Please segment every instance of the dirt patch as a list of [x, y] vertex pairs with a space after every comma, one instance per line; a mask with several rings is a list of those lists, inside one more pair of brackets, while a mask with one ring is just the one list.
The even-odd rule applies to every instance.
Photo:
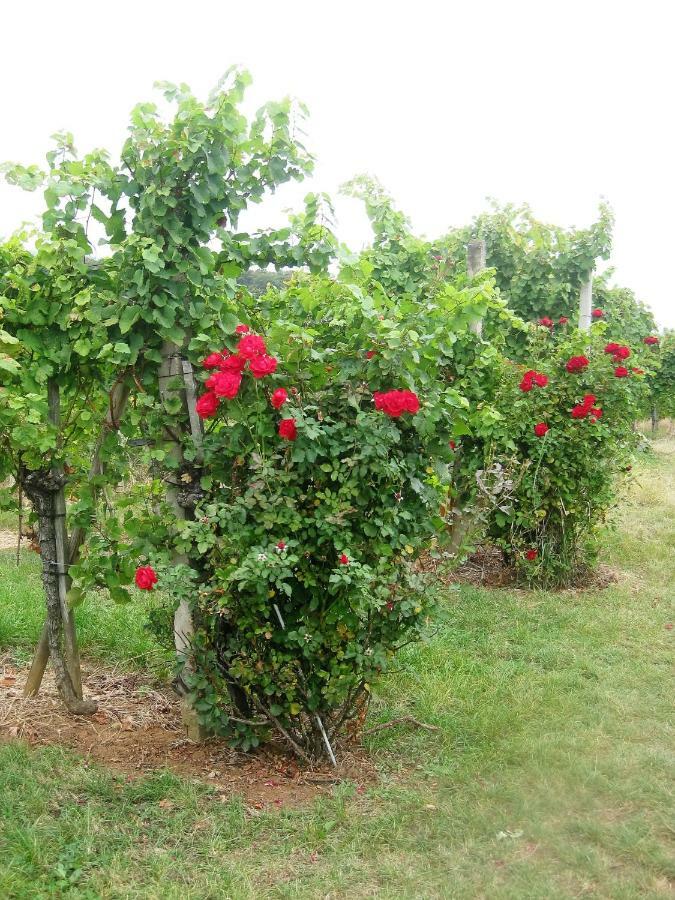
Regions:
[[[0, 530], [0, 550], [16, 549], [17, 543], [17, 536], [16, 532], [4, 530]], [[22, 539], [22, 545], [26, 546], [24, 537]]]
[[83, 683], [86, 696], [98, 701], [99, 711], [92, 717], [71, 716], [62, 705], [51, 674], [47, 672], [38, 698], [24, 699], [22, 693], [27, 671], [13, 667], [9, 657], [0, 658], [0, 744], [21, 739], [32, 746], [61, 745], [73, 749], [85, 757], [134, 779], [152, 771], [165, 770], [208, 783], [225, 799], [241, 797], [252, 810], [305, 805], [321, 794], [328, 794], [337, 782], [348, 780], [360, 786], [375, 780], [375, 769], [363, 750], [357, 747], [339, 753], [339, 767], [304, 767], [279, 744], [272, 743], [256, 753], [245, 754], [231, 748], [224, 741], [214, 738], [198, 745], [187, 740], [180, 719], [177, 697], [170, 689], [152, 684], [143, 673], [124, 673], [92, 663], [83, 663]]

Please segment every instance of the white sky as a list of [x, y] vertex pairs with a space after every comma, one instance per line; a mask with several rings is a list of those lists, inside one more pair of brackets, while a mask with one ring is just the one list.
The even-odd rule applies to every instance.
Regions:
[[[674, 10], [669, 0], [565, 0], [511, 0], [384, 2], [380, 0], [246, 3], [156, 0], [54, 3], [27, 0], [3, 5], [0, 65], [3, 127], [0, 136], [0, 159], [42, 163], [50, 134], [62, 128], [74, 132], [79, 151], [103, 145], [116, 155], [125, 135], [129, 111], [136, 102], [153, 98], [154, 80], [184, 81], [203, 96], [231, 63], [243, 63], [253, 74], [252, 106], [290, 93], [307, 102], [311, 113], [307, 145], [319, 159], [313, 182], [283, 188], [256, 224], [281, 224], [280, 210], [297, 205], [308, 190], [336, 191], [341, 182], [365, 170], [379, 177], [420, 233], [434, 236], [479, 214], [488, 195], [504, 202], [528, 202], [538, 217], [558, 224], [584, 226], [593, 219], [601, 195], [609, 199], [617, 217], [613, 259], [618, 283], [631, 287], [653, 309], [660, 324], [675, 327], [675, 311], [670, 260], [673, 251], [672, 212], [675, 207], [673, 100], [675, 91]], [[0, 234], [5, 235], [39, 210], [40, 198], [0, 184]], [[358, 249], [370, 235], [358, 202], [345, 199], [337, 202], [339, 237]]]

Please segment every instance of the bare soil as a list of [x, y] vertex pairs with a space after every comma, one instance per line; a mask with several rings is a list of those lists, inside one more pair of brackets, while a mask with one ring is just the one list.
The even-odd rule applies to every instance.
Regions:
[[363, 750], [357, 746], [340, 750], [338, 770], [329, 766], [305, 767], [280, 744], [272, 743], [255, 753], [245, 754], [229, 747], [225, 741], [214, 738], [198, 744], [187, 740], [180, 719], [178, 698], [169, 688], [151, 683], [145, 674], [124, 672], [87, 661], [83, 662], [83, 687], [86, 697], [98, 701], [98, 711], [92, 716], [71, 716], [61, 703], [51, 673], [47, 672], [37, 698], [23, 698], [23, 691], [27, 670], [14, 667], [9, 656], [0, 657], [0, 743], [23, 740], [33, 747], [61, 745], [132, 779], [157, 770], [166, 770], [207, 783], [225, 800], [240, 796], [252, 810], [303, 805], [320, 795], [328, 793], [336, 783], [346, 780], [356, 783], [358, 789], [375, 779], [375, 769]]

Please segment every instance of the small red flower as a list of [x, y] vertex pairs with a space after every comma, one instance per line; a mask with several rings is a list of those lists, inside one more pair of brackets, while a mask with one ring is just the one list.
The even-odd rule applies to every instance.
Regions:
[[614, 371], [615, 377], [620, 378], [629, 376], [629, 372], [627, 368], [623, 366], [617, 366]]
[[341, 565], [348, 565], [349, 563], [349, 559], [347, 555], [343, 553], [339, 556], [339, 561]]
[[365, 354], [365, 358], [369, 360], [373, 358], [376, 354], [376, 351], [372, 350], [368, 350]]
[[246, 359], [236, 354], [223, 356], [223, 360], [219, 367], [223, 371], [227, 371], [242, 372], [246, 364]]
[[636, 374], [640, 375], [644, 375], [645, 373], [643, 369], [637, 367], [633, 367], [631, 371]]
[[218, 408], [219, 401], [215, 393], [209, 391], [209, 392], [202, 394], [198, 399], [195, 406], [196, 411], [200, 418], [205, 419], [214, 416]]
[[235, 333], [240, 334], [245, 334], [249, 332], [250, 331], [250, 327], [248, 325], [244, 324], [238, 324], [235, 329]]
[[287, 391], [283, 388], [277, 388], [273, 393], [271, 399], [271, 403], [275, 409], [279, 409], [288, 399], [288, 395]]
[[579, 356], [571, 357], [566, 364], [566, 370], [571, 373], [577, 373], [581, 371], [589, 365], [589, 360], [585, 356], [581, 355]]
[[604, 312], [601, 308], [597, 308], [592, 311], [592, 317], [595, 318], [601, 318], [604, 316]]
[[274, 373], [278, 364], [277, 358], [266, 355], [259, 355], [250, 359], [249, 364], [249, 368], [254, 378], [259, 379]]
[[583, 400], [583, 405], [587, 407], [591, 407], [595, 402], [597, 398], [594, 394], [590, 393], [584, 395]]
[[659, 338], [655, 336], [646, 336], [643, 340], [644, 344], [651, 346], [657, 345], [659, 342]]
[[297, 433], [296, 420], [293, 418], [282, 419], [279, 424], [278, 431], [279, 436], [290, 441], [295, 441], [297, 437]]
[[569, 321], [568, 317], [564, 316], [561, 316], [558, 321], [559, 326], [560, 325], [566, 325]]
[[449, 445], [450, 449], [454, 451], [456, 448], [456, 443], [454, 440], [450, 440], [449, 443]]
[[286, 547], [286, 546], [285, 542], [281, 541], [279, 541], [276, 545], [276, 549], [280, 551], [283, 551]]
[[237, 351], [240, 356], [247, 360], [249, 360], [256, 356], [266, 354], [266, 346], [264, 341], [259, 335], [246, 335], [237, 343]]
[[539, 552], [535, 549], [530, 549], [525, 552], [525, 556], [528, 561], [534, 561], [537, 557]]
[[582, 419], [586, 417], [590, 411], [590, 407], [583, 405], [579, 404], [575, 405], [571, 411], [571, 417], [575, 419]]
[[408, 412], [414, 415], [419, 411], [420, 405], [417, 395], [413, 392], [406, 390], [392, 390], [384, 393], [380, 392], [374, 392], [373, 396], [376, 410], [385, 412], [385, 414], [393, 418], [399, 418], [404, 412]]
[[206, 387], [213, 391], [217, 397], [225, 397], [232, 400], [237, 394], [241, 385], [242, 377], [239, 373], [232, 371], [219, 371], [210, 376], [206, 382]]
[[601, 417], [603, 413], [602, 408], [598, 407], [593, 407], [589, 410], [591, 414], [596, 420]]
[[534, 434], [538, 437], [544, 437], [549, 430], [549, 426], [543, 422], [539, 422], [534, 427]]
[[135, 584], [139, 589], [151, 591], [158, 580], [157, 574], [151, 566], [142, 566], [137, 568], [135, 575]]
[[391, 601], [387, 601], [386, 603], [386, 607], [389, 612], [393, 611], [394, 607], [394, 603]]
[[544, 316], [538, 320], [538, 324], [543, 327], [552, 328], [554, 324], [552, 320], [548, 316]]
[[221, 353], [214, 352], [208, 355], [202, 362], [203, 368], [210, 369], [218, 368], [223, 362], [223, 357]]

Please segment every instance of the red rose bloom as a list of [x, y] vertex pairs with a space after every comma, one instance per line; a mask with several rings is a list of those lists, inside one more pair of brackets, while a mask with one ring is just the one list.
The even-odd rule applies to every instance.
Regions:
[[283, 388], [277, 388], [273, 393], [271, 399], [271, 403], [275, 409], [279, 409], [288, 399], [288, 395], [287, 391]]
[[259, 355], [250, 359], [249, 364], [249, 368], [254, 378], [259, 379], [271, 374], [276, 370], [278, 363], [277, 358], [266, 355]]
[[537, 386], [542, 387], [547, 386], [548, 382], [548, 378], [545, 374], [537, 373], [534, 377], [534, 381]]
[[534, 426], [534, 434], [538, 437], [544, 437], [550, 428], [546, 423], [542, 422], [538, 423]]
[[450, 440], [449, 443], [449, 445], [450, 449], [454, 451], [456, 448], [456, 443], [454, 440]]
[[276, 547], [279, 551], [283, 551], [286, 547], [286, 546], [285, 542], [281, 541], [279, 541], [276, 546]]
[[595, 318], [601, 318], [604, 316], [604, 312], [601, 308], [597, 308], [592, 311], [592, 317]]
[[376, 391], [373, 395], [376, 409], [393, 418], [399, 418], [404, 412], [408, 412], [414, 415], [419, 411], [420, 405], [418, 397], [414, 392], [406, 390], [393, 390], [384, 393]]
[[372, 350], [368, 350], [365, 354], [365, 358], [369, 360], [373, 358], [376, 354], [376, 351]]
[[202, 362], [203, 368], [210, 369], [218, 368], [223, 362], [223, 357], [221, 353], [214, 352], [208, 355]]
[[297, 434], [296, 420], [293, 418], [282, 419], [279, 424], [278, 431], [279, 436], [287, 440], [292, 441], [296, 440]]
[[232, 400], [237, 394], [241, 384], [242, 378], [241, 374], [231, 371], [220, 371], [210, 376], [206, 383], [207, 387], [212, 390], [217, 397], [225, 397]]
[[219, 367], [223, 371], [242, 372], [246, 364], [246, 360], [242, 357], [235, 354], [223, 356], [223, 360]]
[[618, 362], [619, 361], [627, 359], [631, 353], [630, 349], [626, 346], [618, 346], [613, 355], [614, 360]]
[[538, 324], [543, 327], [552, 328], [554, 323], [548, 316], [544, 316], [538, 320]]
[[205, 419], [214, 416], [218, 408], [219, 401], [215, 393], [209, 391], [209, 392], [202, 394], [198, 399], [195, 406], [196, 411], [200, 418]]
[[589, 365], [589, 361], [584, 355], [571, 357], [566, 364], [567, 371], [571, 373], [577, 373], [581, 371]]
[[238, 324], [235, 329], [235, 333], [240, 334], [245, 334], [249, 332], [250, 331], [250, 327], [248, 325], [244, 324]]
[[583, 396], [583, 405], [587, 407], [591, 407], [595, 402], [597, 398], [594, 394], [590, 393]]
[[256, 356], [266, 354], [266, 346], [264, 341], [259, 335], [247, 335], [238, 342], [237, 347], [238, 354], [245, 359], [249, 360]]
[[339, 559], [340, 564], [344, 565], [348, 565], [349, 563], [349, 559], [347, 555], [343, 553], [342, 553]]
[[534, 561], [537, 557], [539, 552], [535, 549], [530, 549], [526, 551], [525, 556], [528, 561]]
[[580, 419], [585, 418], [588, 414], [590, 410], [589, 406], [579, 404], [575, 405], [571, 411], [571, 417], [575, 419]]
[[593, 407], [590, 409], [590, 413], [597, 419], [601, 417], [603, 412], [601, 408], [597, 407]]
[[620, 378], [626, 377], [630, 374], [627, 368], [623, 366], [617, 366], [614, 371], [615, 377]]
[[565, 316], [561, 316], [558, 321], [559, 325], [564, 325], [568, 323], [569, 319]]
[[620, 346], [617, 342], [610, 342], [604, 347], [604, 352], [608, 354], [615, 354], [619, 350]]
[[158, 580], [157, 574], [151, 566], [142, 566], [137, 568], [135, 575], [135, 584], [139, 589], [151, 591]]
[[643, 342], [647, 345], [651, 346], [656, 345], [659, 343], [659, 338], [655, 336], [648, 336], [644, 338]]

